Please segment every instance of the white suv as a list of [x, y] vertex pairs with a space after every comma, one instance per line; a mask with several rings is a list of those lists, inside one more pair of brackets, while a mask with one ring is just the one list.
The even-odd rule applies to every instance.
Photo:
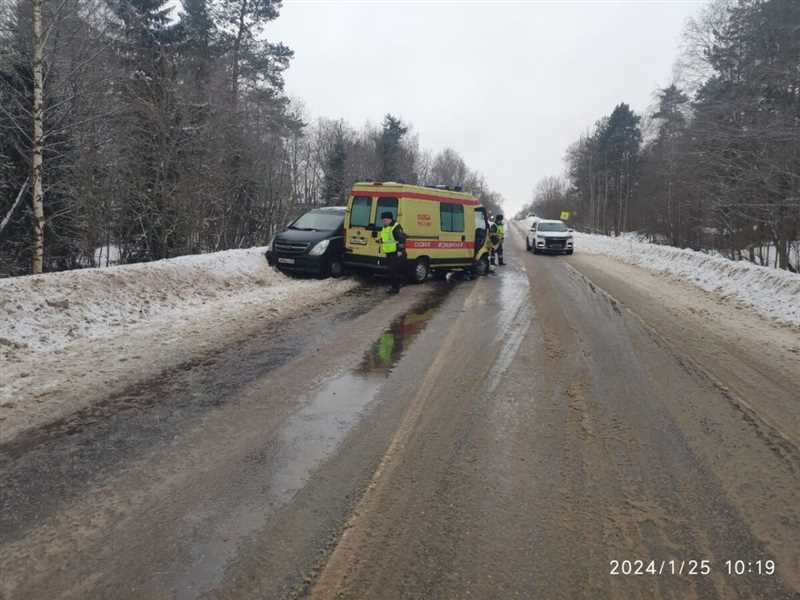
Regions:
[[573, 230], [568, 228], [561, 220], [547, 220], [541, 219], [534, 222], [526, 238], [526, 248], [535, 254], [544, 253], [564, 253], [569, 255], [573, 254], [574, 249], [573, 234]]

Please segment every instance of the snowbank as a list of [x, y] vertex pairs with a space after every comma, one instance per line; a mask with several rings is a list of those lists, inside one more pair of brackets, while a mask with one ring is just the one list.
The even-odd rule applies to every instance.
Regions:
[[792, 325], [800, 326], [800, 275], [780, 270], [759, 266], [743, 261], [733, 261], [695, 251], [637, 241], [630, 239], [584, 234], [575, 232], [575, 247], [577, 253], [601, 254], [654, 271], [667, 274], [689, 282], [707, 291], [711, 291], [749, 306], [763, 316]]
[[252, 248], [170, 259], [155, 262], [98, 269], [87, 269], [33, 276], [0, 279], [0, 355], [22, 350], [41, 351], [57, 350], [80, 338], [116, 335], [127, 328], [167, 320], [182, 319], [199, 310], [224, 302], [227, 308], [233, 303], [262, 304], [274, 313], [324, 299], [355, 286], [353, 281], [328, 281], [291, 279], [271, 269], [264, 258], [264, 248]]

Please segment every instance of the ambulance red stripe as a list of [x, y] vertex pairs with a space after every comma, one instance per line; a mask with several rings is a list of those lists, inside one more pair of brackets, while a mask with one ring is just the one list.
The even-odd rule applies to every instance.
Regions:
[[425, 240], [419, 240], [407, 239], [405, 246], [408, 249], [470, 249], [474, 248], [474, 241], [469, 241], [462, 242], [460, 241], [447, 241]]

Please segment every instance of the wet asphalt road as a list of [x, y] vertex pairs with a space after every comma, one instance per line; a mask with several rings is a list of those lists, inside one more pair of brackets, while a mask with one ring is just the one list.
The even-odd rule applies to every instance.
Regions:
[[[380, 290], [364, 288], [304, 318], [259, 331], [237, 347], [224, 349], [0, 448], [0, 598], [721, 598], [800, 598], [800, 457], [794, 431], [770, 427], [758, 414], [759, 398], [726, 388], [713, 361], [644, 310], [644, 299], [620, 300], [625, 286], [593, 272], [578, 259], [527, 255], [516, 240], [508, 245], [509, 266], [475, 282], [432, 282], [385, 301]], [[777, 401], [791, 406], [797, 374], [775, 374], [748, 357], [748, 365]], [[613, 566], [639, 568], [638, 559], [662, 574], [612, 575]], [[774, 560], [778, 570], [771, 576], [751, 572], [758, 561]], [[729, 575], [725, 560], [744, 561], [743, 575]], [[735, 372], [735, 355], [724, 367]]]

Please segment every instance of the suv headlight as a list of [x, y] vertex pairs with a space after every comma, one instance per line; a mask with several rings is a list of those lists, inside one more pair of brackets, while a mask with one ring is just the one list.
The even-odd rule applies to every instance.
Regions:
[[313, 246], [309, 253], [310, 256], [320, 256], [324, 254], [327, 249], [329, 245], [330, 241], [326, 239], [319, 242]]

